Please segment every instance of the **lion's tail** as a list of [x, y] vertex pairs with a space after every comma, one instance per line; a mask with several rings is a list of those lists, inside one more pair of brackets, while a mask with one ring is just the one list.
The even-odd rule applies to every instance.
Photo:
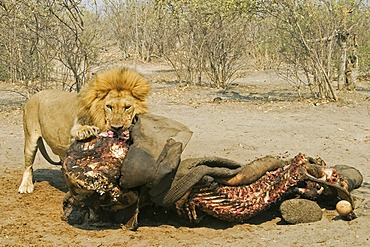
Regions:
[[62, 161], [58, 161], [58, 162], [52, 160], [48, 154], [45, 147], [44, 143], [41, 137], [37, 140], [37, 145], [42, 155], [50, 164], [55, 165], [62, 165]]

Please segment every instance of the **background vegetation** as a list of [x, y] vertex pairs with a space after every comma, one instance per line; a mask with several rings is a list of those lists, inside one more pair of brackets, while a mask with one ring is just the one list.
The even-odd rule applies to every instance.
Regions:
[[367, 1], [355, 0], [266, 0], [262, 1], [254, 0], [124, 0], [83, 1], [79, 0], [0, 0], [0, 80], [24, 85], [30, 94], [51, 87], [60, 87], [65, 90], [78, 91], [90, 74], [102, 65], [107, 54], [107, 47], [117, 46], [119, 50], [118, 59], [134, 59], [146, 62], [160, 59], [171, 65], [176, 72], [179, 81], [192, 85], [208, 85], [226, 89], [241, 70], [252, 67], [259, 70], [274, 69], [299, 91], [303, 87], [309, 87], [313, 97], [329, 100], [338, 100], [337, 90], [354, 90], [358, 78], [369, 75], [370, 63], [370, 9]]

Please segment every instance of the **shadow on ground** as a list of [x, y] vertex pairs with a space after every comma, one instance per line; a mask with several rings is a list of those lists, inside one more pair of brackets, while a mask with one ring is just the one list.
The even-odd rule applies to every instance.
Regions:
[[35, 182], [41, 182], [45, 181], [47, 182], [53, 187], [63, 192], [67, 192], [68, 190], [67, 186], [66, 185], [64, 176], [61, 170], [59, 169], [38, 169], [33, 172]]
[[307, 95], [302, 95], [302, 97], [299, 97], [298, 93], [292, 91], [276, 90], [272, 90], [264, 93], [250, 92], [241, 93], [236, 91], [226, 91], [222, 90], [217, 92], [218, 97], [219, 97], [223, 100], [229, 101], [248, 102], [260, 102], [283, 101], [294, 101], [310, 97]]

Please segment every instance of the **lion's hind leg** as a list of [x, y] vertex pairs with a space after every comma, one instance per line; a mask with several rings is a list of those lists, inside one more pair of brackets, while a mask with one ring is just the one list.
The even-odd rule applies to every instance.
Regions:
[[33, 178], [33, 163], [35, 159], [36, 153], [38, 149], [38, 141], [41, 136], [41, 130], [40, 125], [38, 121], [38, 117], [33, 117], [30, 115], [38, 113], [33, 109], [35, 108], [33, 104], [28, 104], [26, 103], [24, 111], [23, 122], [25, 140], [24, 143], [24, 168], [25, 168], [21, 184], [18, 190], [19, 193], [32, 193], [34, 189]]
[[38, 136], [27, 136], [27, 133], [25, 137], [24, 150], [24, 165], [25, 169], [23, 175], [22, 181], [20, 186], [18, 190], [19, 193], [32, 193], [34, 189], [33, 180], [33, 162], [34, 162], [37, 150], [37, 140], [42, 137]]

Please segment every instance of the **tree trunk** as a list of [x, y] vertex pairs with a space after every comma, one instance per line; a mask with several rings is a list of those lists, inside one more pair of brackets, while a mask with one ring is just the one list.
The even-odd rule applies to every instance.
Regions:
[[356, 85], [358, 74], [358, 62], [357, 49], [358, 45], [357, 44], [356, 35], [354, 35], [353, 39], [353, 43], [350, 48], [349, 52], [348, 57], [346, 60], [346, 69], [345, 73], [346, 77], [345, 84], [347, 90], [354, 90]]
[[341, 53], [342, 51], [339, 63], [338, 74], [338, 84], [337, 86], [338, 90], [342, 90], [343, 89], [345, 84], [346, 84], [346, 71], [347, 51], [347, 38], [343, 33], [339, 33], [338, 36], [338, 43], [340, 47]]

